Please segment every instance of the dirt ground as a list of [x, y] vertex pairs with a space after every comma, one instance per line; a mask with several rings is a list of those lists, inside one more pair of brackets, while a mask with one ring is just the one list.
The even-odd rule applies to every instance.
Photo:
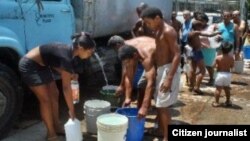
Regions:
[[[196, 95], [188, 91], [187, 87], [184, 82], [182, 89], [179, 94], [179, 99], [177, 103], [171, 107], [172, 120], [171, 124], [178, 125], [183, 125], [218, 124], [233, 125], [244, 124], [246, 125], [250, 123], [250, 76], [250, 66], [248, 62], [245, 63], [244, 73], [240, 74], [233, 73], [233, 77], [231, 85], [231, 92], [232, 96], [231, 99], [233, 103], [233, 107], [226, 107], [222, 104], [225, 102], [225, 97], [224, 92], [220, 98], [221, 106], [216, 108], [212, 107], [211, 105], [214, 100], [214, 96], [213, 94], [216, 89], [212, 86], [207, 86], [208, 76], [204, 78], [201, 89], [206, 93], [203, 95]], [[100, 91], [103, 85], [101, 85], [82, 83], [80, 87], [81, 87], [81, 96], [80, 103], [75, 105], [76, 107], [76, 114], [77, 118], [81, 121], [82, 125], [82, 129], [83, 135], [85, 141], [97, 141], [97, 136], [86, 132], [86, 120], [85, 116], [83, 112], [84, 110], [83, 106], [85, 101], [93, 99], [100, 99], [104, 98], [101, 96]], [[37, 102], [35, 98], [32, 98], [28, 101], [26, 100], [23, 113], [20, 121], [13, 130], [15, 130], [10, 136], [14, 135], [16, 133], [21, 130], [24, 130], [30, 127], [39, 122], [41, 122], [39, 114]], [[155, 121], [156, 113], [152, 105], [146, 118], [144, 141], [152, 141], [155, 137], [155, 136], [147, 134], [147, 130], [155, 126]], [[61, 115], [62, 123], [66, 122], [68, 118], [67, 111], [63, 97], [62, 95], [60, 98], [60, 111]], [[184, 74], [182, 77], [182, 81], [185, 82]], [[7, 141], [17, 141], [15, 140], [4, 140]], [[112, 112], [116, 111], [112, 108]], [[66, 140], [63, 137], [62, 140]]]

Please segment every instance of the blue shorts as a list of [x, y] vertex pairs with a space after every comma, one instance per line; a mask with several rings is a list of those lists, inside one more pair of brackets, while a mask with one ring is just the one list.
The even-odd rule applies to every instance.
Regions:
[[134, 88], [138, 88], [138, 83], [140, 79], [141, 78], [144, 71], [143, 65], [140, 63], [138, 63], [136, 72], [135, 73], [134, 79], [133, 82], [133, 86]]
[[201, 60], [205, 59], [204, 58], [203, 54], [201, 50], [192, 50], [191, 57], [192, 61], [196, 62], [197, 63]]

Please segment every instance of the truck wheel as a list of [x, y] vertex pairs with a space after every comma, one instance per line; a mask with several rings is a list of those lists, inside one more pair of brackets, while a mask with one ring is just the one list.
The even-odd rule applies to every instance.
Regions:
[[19, 86], [17, 77], [13, 71], [4, 65], [0, 64], [0, 139], [6, 136], [16, 121], [20, 112], [21, 112], [22, 102], [22, 93]]

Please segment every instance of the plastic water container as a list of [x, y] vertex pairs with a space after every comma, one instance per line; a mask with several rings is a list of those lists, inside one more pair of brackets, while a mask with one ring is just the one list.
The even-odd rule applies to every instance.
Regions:
[[103, 114], [110, 113], [111, 106], [110, 102], [102, 100], [97, 100], [97, 99], [95, 100], [89, 100], [84, 103], [84, 111], [86, 122], [86, 129], [88, 133], [97, 134], [97, 130], [96, 121], [98, 116]]
[[105, 114], [98, 116], [96, 124], [97, 126], [98, 131], [97, 136], [97, 140], [100, 141], [126, 141], [126, 134], [128, 126], [128, 119], [126, 116], [114, 113], [108, 113], [110, 114]]
[[83, 139], [81, 129], [81, 124], [79, 120], [75, 118], [74, 120], [70, 119], [64, 124], [66, 139], [66, 141], [82, 141]]
[[73, 102], [74, 104], [79, 103], [80, 99], [79, 83], [77, 80], [76, 80], [71, 80], [71, 84], [72, 94]]
[[126, 115], [124, 116], [128, 117], [129, 122], [128, 124], [128, 128], [126, 136], [126, 141], [143, 141], [144, 133], [145, 118], [141, 119], [138, 119], [137, 117], [138, 113], [138, 109], [136, 108], [120, 108], [116, 110], [116, 113], [123, 115]]
[[250, 59], [250, 46], [244, 46], [243, 49], [243, 53], [244, 59]]
[[244, 68], [244, 61], [242, 60], [238, 60], [240, 61], [235, 61], [234, 64], [233, 72], [241, 74], [242, 72], [243, 74]]

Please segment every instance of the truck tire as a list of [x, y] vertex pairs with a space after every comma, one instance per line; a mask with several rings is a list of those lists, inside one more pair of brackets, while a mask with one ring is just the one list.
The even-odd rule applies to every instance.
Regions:
[[22, 101], [23, 97], [20, 85], [18, 81], [19, 80], [17, 76], [11, 69], [4, 65], [0, 63], [0, 139], [1, 139], [6, 136], [14, 124], [15, 123], [16, 123], [19, 113], [20, 114], [22, 107]]

